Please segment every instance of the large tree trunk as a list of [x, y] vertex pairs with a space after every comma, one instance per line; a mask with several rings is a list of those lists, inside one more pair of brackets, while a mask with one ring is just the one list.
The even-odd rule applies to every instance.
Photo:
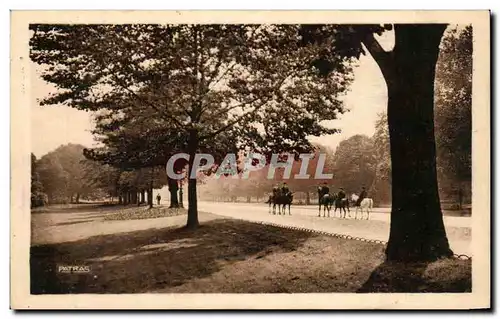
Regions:
[[179, 207], [178, 194], [178, 184], [177, 180], [169, 178], [168, 179], [168, 187], [170, 194], [170, 208], [177, 208]]
[[141, 190], [141, 204], [144, 204], [146, 201], [146, 193], [145, 195], [146, 191], [145, 190]]
[[199, 223], [198, 219], [197, 202], [197, 184], [196, 178], [191, 178], [191, 171], [193, 168], [194, 159], [198, 146], [198, 132], [195, 130], [191, 130], [189, 137], [189, 143], [188, 148], [189, 152], [188, 173], [188, 209], [187, 228], [194, 229], [198, 227]]
[[390, 63], [379, 63], [388, 87], [388, 119], [390, 138], [392, 173], [392, 205], [390, 233], [386, 254], [388, 260], [409, 261], [424, 261], [452, 255], [444, 227], [438, 190], [436, 167], [436, 151], [434, 131], [434, 79], [440, 41], [446, 26], [442, 25], [395, 25], [396, 43], [390, 58]]

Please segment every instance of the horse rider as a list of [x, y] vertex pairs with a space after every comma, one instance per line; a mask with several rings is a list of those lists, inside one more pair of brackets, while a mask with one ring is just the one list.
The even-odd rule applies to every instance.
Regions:
[[286, 182], [284, 182], [281, 187], [282, 195], [286, 195], [285, 196], [289, 194], [290, 192], [289, 188]]
[[328, 195], [330, 191], [328, 186], [326, 182], [324, 182], [324, 184], [318, 187], [319, 200], [320, 199], [322, 199], [327, 193]]
[[346, 198], [346, 195], [343, 188], [341, 187], [340, 186], [339, 191], [337, 195], [337, 198], [340, 202]]
[[276, 198], [279, 192], [279, 187], [277, 183], [273, 188], [272, 190], [273, 198]]
[[360, 206], [361, 203], [363, 199], [367, 197], [367, 194], [366, 189], [363, 185], [362, 190], [356, 203], [356, 206]]

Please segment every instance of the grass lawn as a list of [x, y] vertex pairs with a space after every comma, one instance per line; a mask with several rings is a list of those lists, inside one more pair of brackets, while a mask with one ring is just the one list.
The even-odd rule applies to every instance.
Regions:
[[[98, 293], [144, 293], [148, 292], [183, 293], [284, 293], [307, 292], [465, 292], [471, 290], [471, 262], [451, 259], [427, 264], [398, 264], [384, 263], [383, 245], [344, 239], [230, 219], [225, 219], [203, 213], [206, 220], [198, 230], [192, 231], [179, 227], [145, 229], [131, 232], [100, 235], [74, 241], [35, 246], [31, 247], [31, 294]], [[91, 273], [75, 274], [57, 273], [57, 265], [87, 265], [91, 267]]]
[[128, 207], [120, 210], [111, 214], [107, 214], [104, 218], [104, 220], [120, 220], [143, 219], [156, 218], [176, 216], [180, 215], [187, 214], [187, 210], [183, 208], [177, 208], [157, 207], [149, 208], [148, 206], [142, 207]]

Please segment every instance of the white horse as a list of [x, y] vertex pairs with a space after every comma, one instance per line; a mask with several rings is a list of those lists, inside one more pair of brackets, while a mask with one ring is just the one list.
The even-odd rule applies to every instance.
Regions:
[[[363, 219], [363, 210], [366, 210], [367, 214], [367, 221], [369, 218], [370, 212], [373, 208], [373, 201], [372, 199], [367, 197], [368, 198], [365, 198], [361, 201], [359, 206], [356, 206], [355, 215], [355, 219], [357, 219], [358, 211], [361, 211], [361, 218], [359, 219]], [[359, 198], [359, 196], [355, 194], [351, 194], [351, 201], [355, 203], [356, 203]]]

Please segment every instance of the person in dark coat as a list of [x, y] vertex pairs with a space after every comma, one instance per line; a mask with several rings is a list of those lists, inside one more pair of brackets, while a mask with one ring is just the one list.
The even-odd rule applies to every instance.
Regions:
[[362, 190], [356, 203], [356, 206], [360, 206], [360, 204], [363, 199], [367, 197], [367, 193], [365, 187], [362, 187]]
[[278, 194], [279, 190], [279, 186], [276, 184], [273, 188], [272, 192], [274, 197], [276, 197]]
[[330, 190], [326, 182], [324, 184], [318, 187], [319, 199], [321, 199], [325, 196], [323, 195], [329, 194]]
[[346, 196], [345, 192], [344, 192], [343, 188], [340, 188], [338, 193], [337, 195], [337, 199], [340, 200], [344, 199]]
[[286, 195], [290, 193], [289, 187], [288, 186], [286, 182], [284, 182], [281, 188], [282, 194], [282, 195]]
[[160, 205], [161, 197], [161, 196], [159, 193], [156, 198], [157, 200], [158, 205]]

